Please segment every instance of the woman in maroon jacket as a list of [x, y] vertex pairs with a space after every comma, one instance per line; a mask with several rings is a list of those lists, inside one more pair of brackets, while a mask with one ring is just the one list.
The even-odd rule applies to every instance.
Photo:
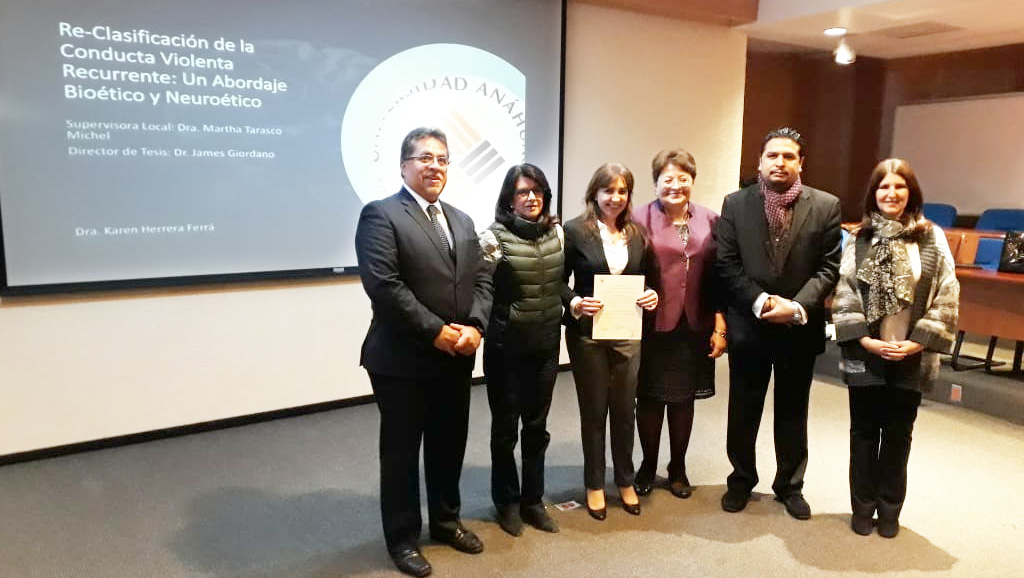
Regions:
[[644, 459], [635, 477], [636, 492], [642, 496], [650, 493], [655, 479], [662, 426], [667, 409], [671, 457], [668, 466], [669, 490], [678, 498], [688, 498], [693, 490], [686, 475], [685, 458], [693, 423], [694, 400], [713, 396], [715, 361], [726, 349], [726, 323], [715, 298], [714, 263], [716, 248], [712, 233], [719, 215], [690, 201], [690, 193], [697, 172], [693, 155], [682, 149], [662, 150], [652, 161], [652, 171], [657, 199], [633, 213], [635, 220], [647, 228], [658, 272], [649, 283], [662, 298], [643, 339], [640, 379], [637, 395], [637, 424]]

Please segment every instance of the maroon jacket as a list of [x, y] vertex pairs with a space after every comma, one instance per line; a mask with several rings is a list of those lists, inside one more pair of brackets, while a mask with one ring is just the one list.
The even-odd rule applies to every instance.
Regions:
[[715, 312], [720, 309], [714, 265], [716, 250], [713, 231], [719, 217], [717, 213], [695, 203], [689, 202], [689, 239], [684, 251], [689, 260], [689, 267], [687, 271], [683, 245], [671, 220], [662, 208], [660, 201], [656, 200], [632, 212], [633, 219], [648, 229], [651, 248], [656, 260], [658, 272], [654, 277], [652, 287], [659, 293], [659, 304], [654, 312], [654, 331], [664, 332], [675, 329], [684, 315], [690, 328], [698, 333], [713, 330]]

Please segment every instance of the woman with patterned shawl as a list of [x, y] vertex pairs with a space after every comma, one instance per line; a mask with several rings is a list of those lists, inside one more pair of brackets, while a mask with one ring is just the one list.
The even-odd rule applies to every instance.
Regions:
[[859, 535], [869, 535], [875, 526], [874, 513], [878, 513], [878, 534], [889, 539], [899, 532], [899, 516], [905, 499], [911, 436], [923, 391], [929, 391], [938, 372], [938, 354], [949, 351], [955, 334], [958, 315], [959, 290], [954, 261], [942, 230], [922, 216], [923, 196], [915, 174], [905, 160], [888, 158], [875, 166], [864, 202], [864, 219], [843, 252], [832, 313], [842, 351], [841, 370], [849, 390], [851, 425], [850, 489], [853, 514], [850, 527]]

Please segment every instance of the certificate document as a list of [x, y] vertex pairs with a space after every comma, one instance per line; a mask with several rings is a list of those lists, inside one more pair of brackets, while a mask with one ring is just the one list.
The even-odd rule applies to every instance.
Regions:
[[642, 308], [635, 302], [644, 291], [644, 275], [594, 275], [594, 297], [602, 302], [603, 308], [594, 316], [592, 339], [606, 339], [640, 340], [642, 335]]

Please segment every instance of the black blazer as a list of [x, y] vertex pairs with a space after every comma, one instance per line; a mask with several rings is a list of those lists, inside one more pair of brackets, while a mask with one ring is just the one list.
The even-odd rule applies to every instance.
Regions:
[[397, 193], [366, 205], [361, 212], [356, 233], [356, 250], [361, 280], [373, 308], [372, 321], [362, 347], [360, 364], [372, 373], [399, 376], [441, 375], [453, 371], [472, 371], [475, 356], [451, 356], [433, 347], [433, 341], [444, 325], [452, 322], [475, 326], [484, 334], [493, 297], [491, 276], [485, 267], [475, 229], [469, 216], [444, 202], [440, 203], [451, 230], [456, 256], [453, 260], [439, 238], [428, 217], [409, 192], [403, 189]]
[[[594, 274], [610, 274], [599, 232], [596, 228], [587, 227], [583, 215], [567, 222], [564, 226], [565, 244], [564, 278], [565, 282], [562, 289], [562, 299], [565, 310], [563, 318], [567, 328], [578, 330], [582, 335], [590, 337], [592, 330], [592, 318], [584, 316], [577, 320], [570, 312], [570, 303], [574, 297], [594, 296]], [[634, 274], [649, 275], [654, 273], [653, 259], [643, 239], [638, 236], [628, 239], [628, 262], [622, 274]], [[571, 274], [574, 280], [572, 289], [567, 285]], [[645, 279], [645, 286], [651, 286], [650, 279]]]
[[[793, 210], [793, 221], [788, 246], [783, 251], [781, 262], [775, 263], [759, 186], [755, 184], [726, 196], [716, 231], [718, 248], [716, 264], [722, 281], [728, 292], [726, 314], [729, 331], [730, 350], [761, 347], [774, 343], [799, 351], [816, 354], [824, 351], [825, 300], [837, 283], [840, 258], [840, 205], [836, 196], [804, 185]], [[808, 313], [808, 324], [791, 326], [771, 324], [757, 319], [752, 312], [753, 303], [762, 292], [796, 300]]]

